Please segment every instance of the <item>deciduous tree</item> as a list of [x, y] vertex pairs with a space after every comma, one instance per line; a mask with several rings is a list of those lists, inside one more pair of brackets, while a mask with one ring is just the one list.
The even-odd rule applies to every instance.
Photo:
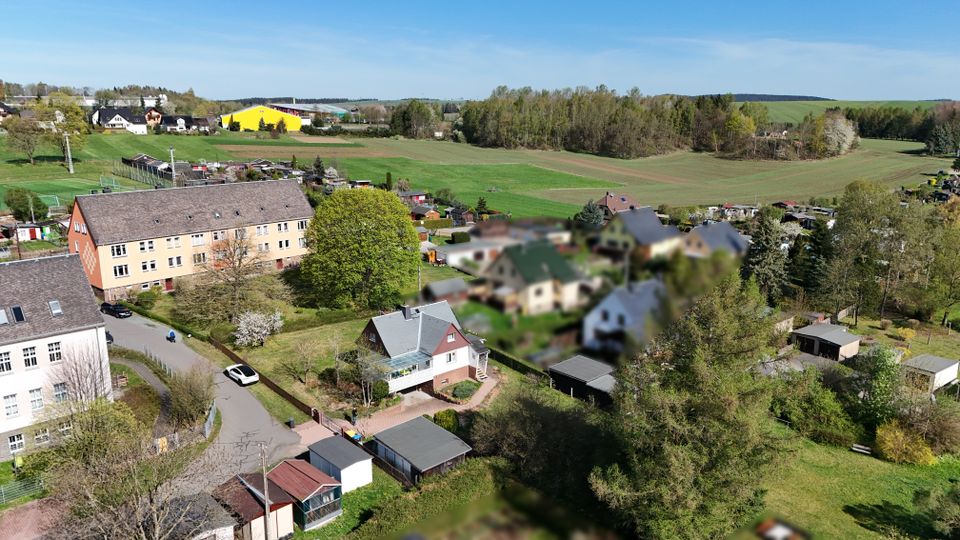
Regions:
[[48, 212], [48, 207], [39, 197], [36, 193], [19, 187], [14, 187], [7, 190], [4, 196], [4, 203], [10, 210], [16, 220], [22, 222], [32, 222], [46, 217]]
[[44, 142], [44, 130], [39, 127], [36, 121], [25, 119], [15, 116], [7, 119], [3, 124], [3, 128], [8, 133], [5, 139], [7, 148], [13, 152], [25, 155], [31, 165], [35, 165], [35, 155]]

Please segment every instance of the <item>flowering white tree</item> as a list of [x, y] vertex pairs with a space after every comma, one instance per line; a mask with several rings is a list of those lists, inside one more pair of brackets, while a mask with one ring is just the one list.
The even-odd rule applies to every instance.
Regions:
[[259, 312], [248, 311], [240, 314], [237, 325], [237, 329], [234, 333], [235, 343], [240, 346], [263, 346], [267, 337], [279, 331], [283, 327], [283, 322], [280, 311], [276, 311], [272, 314], [268, 314]]

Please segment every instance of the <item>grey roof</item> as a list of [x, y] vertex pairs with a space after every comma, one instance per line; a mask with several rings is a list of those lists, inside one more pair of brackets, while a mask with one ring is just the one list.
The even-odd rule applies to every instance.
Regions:
[[333, 105], [320, 103], [270, 103], [269, 106], [274, 107], [278, 107], [305, 112], [314, 112], [335, 114], [342, 115], [348, 113], [347, 110]]
[[272, 180], [217, 185], [76, 196], [76, 203], [82, 213], [92, 239], [97, 246], [216, 230], [221, 230], [289, 220], [310, 219], [313, 215], [313, 211], [295, 180]]
[[573, 357], [549, 367], [548, 371], [562, 374], [582, 382], [588, 383], [606, 375], [610, 375], [614, 370], [614, 366], [581, 355], [577, 355]]
[[904, 366], [929, 373], [939, 373], [960, 364], [957, 360], [953, 360], [928, 354], [922, 354], [909, 359], [903, 363]]
[[646, 207], [617, 213], [615, 218], [622, 221], [627, 232], [631, 234], [640, 245], [648, 245], [681, 235], [679, 231], [675, 226], [664, 226], [653, 209]]
[[397, 196], [404, 197], [410, 197], [415, 196], [426, 195], [426, 191], [416, 190], [410, 190], [408, 191], [399, 191]]
[[372, 460], [372, 456], [360, 448], [341, 437], [337, 436], [328, 437], [310, 445], [309, 450], [317, 454], [322, 458], [341, 470], [357, 463], [368, 460]]
[[808, 337], [812, 337], [841, 346], [860, 341], [861, 336], [847, 332], [846, 327], [836, 325], [829, 323], [816, 323], [793, 331], [794, 334]]
[[[59, 256], [18, 261], [0, 264], [0, 309], [4, 314], [8, 324], [0, 324], [0, 345], [12, 343], [79, 330], [103, 326], [104, 322], [92, 290], [85, 276], [79, 255]], [[14, 322], [12, 306], [20, 306], [25, 316], [25, 322]], [[54, 315], [49, 304], [53, 299], [59, 302], [63, 314]]]
[[465, 454], [471, 451], [471, 447], [453, 434], [421, 416], [385, 430], [375, 435], [377, 440], [391, 449], [409, 462], [420, 471], [426, 471], [449, 460]]
[[445, 296], [461, 292], [467, 291], [468, 287], [464, 279], [459, 277], [430, 283], [425, 287], [430, 294], [436, 298]]
[[626, 286], [618, 286], [593, 310], [602, 309], [604, 304], [611, 302], [618, 302], [631, 318], [625, 329], [636, 339], [643, 340], [647, 338], [648, 319], [659, 309], [663, 295], [667, 292], [662, 282], [654, 279], [650, 279], [640, 282], [633, 282]]
[[603, 375], [587, 383], [587, 386], [606, 393], [608, 394], [612, 393], [616, 386], [617, 382], [615, 378], [612, 375], [608, 374], [607, 375]]
[[693, 228], [691, 232], [697, 232], [700, 238], [713, 250], [726, 250], [736, 254], [742, 253], [746, 251], [748, 247], [748, 243], [746, 237], [740, 233], [727, 221], [722, 221], [703, 224]]
[[446, 300], [434, 303], [410, 308], [411, 315], [409, 319], [404, 316], [403, 310], [371, 318], [372, 322], [388, 355], [394, 357], [420, 350], [432, 353], [451, 323], [460, 331], [460, 324]]

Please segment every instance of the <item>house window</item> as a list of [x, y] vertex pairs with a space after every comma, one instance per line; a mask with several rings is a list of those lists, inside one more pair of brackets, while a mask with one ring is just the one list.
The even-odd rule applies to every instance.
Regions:
[[65, 437], [71, 434], [72, 428], [72, 424], [69, 422], [62, 422], [58, 424], [58, 430], [61, 435]]
[[86, 235], [87, 233], [85, 223], [81, 223], [80, 226], [80, 230], [81, 234]]
[[16, 394], [12, 394], [4, 396], [4, 400], [5, 412], [7, 418], [15, 417], [19, 414], [18, 407], [17, 398]]
[[193, 256], [193, 262], [195, 265], [198, 264], [202, 264], [206, 263], [207, 259], [207, 255], [204, 251], [200, 253], [194, 253]]
[[238, 239], [242, 239], [246, 238], [246, 230], [244, 229], [235, 229], [234, 234], [235, 232], [235, 238]]
[[62, 361], [61, 343], [59, 342], [48, 343], [48, 347], [49, 361], [52, 363]]
[[149, 240], [147, 241], [139, 241], [139, 252], [150, 252], [154, 251], [154, 240]]
[[453, 352], [448, 352], [446, 355], [446, 363], [448, 364], [452, 363], [456, 361], [456, 351], [451, 351]]
[[220, 241], [224, 240], [226, 236], [225, 231], [213, 231], [212, 236], [213, 241]]
[[297, 230], [301, 231], [306, 230], [307, 226], [307, 220], [301, 220], [297, 222]]
[[5, 309], [1, 308], [0, 309], [0, 325], [4, 325], [9, 323], [7, 316]]
[[11, 354], [7, 351], [8, 352], [0, 352], [0, 374], [3, 374], [12, 372], [11, 358]]
[[46, 444], [50, 442], [50, 434], [48, 428], [42, 428], [36, 430], [34, 435], [35, 445], [41, 445]]
[[20, 451], [24, 449], [24, 439], [22, 434], [16, 434], [8, 437], [8, 441], [9, 449], [11, 453], [15, 453]]
[[289, 224], [287, 222], [277, 223], [277, 228], [278, 232], [288, 232], [289, 228]]
[[74, 222], [74, 228], [75, 232], [80, 232], [80, 226], [79, 222]]
[[269, 230], [268, 225], [258, 225], [256, 228], [256, 233], [255, 231], [256, 236], [264, 236], [268, 234]]
[[191, 245], [194, 247], [203, 246], [205, 243], [205, 238], [203, 233], [198, 234], [191, 234]]
[[377, 341], [377, 335], [374, 333], [370, 333], [368, 336], [369, 341], [372, 343], [376, 343]]
[[67, 385], [64, 381], [60, 383], [55, 383], [53, 386], [53, 398], [56, 403], [61, 403], [67, 400], [68, 394], [67, 389]]
[[174, 257], [169, 257], [168, 260], [168, 265], [170, 268], [181, 267], [182, 265], [182, 257], [180, 256], [176, 256]]
[[150, 288], [150, 284], [148, 283], [145, 283], [141, 284], [141, 290], [146, 291], [148, 291]]
[[147, 261], [141, 261], [141, 270], [144, 272], [149, 272], [156, 271], [157, 267], [156, 260], [151, 260]]
[[268, 252], [269, 250], [269, 244], [267, 243], [259, 243], [257, 247], [259, 252]]
[[431, 358], [430, 360], [429, 358], [425, 360], [425, 368], [429, 368], [431, 365]]
[[36, 347], [27, 347], [22, 350], [23, 357], [24, 363], [26, 368], [36, 367], [37, 365]]
[[62, 308], [60, 302], [57, 300], [52, 300], [48, 302], [51, 312], [52, 316], [58, 316], [63, 314]]
[[179, 248], [181, 247], [180, 240], [180, 236], [175, 236], [177, 237], [172, 237], [166, 238], [166, 246], [168, 249]]
[[620, 327], [625, 326], [625, 316], [622, 314], [618, 314], [617, 317], [617, 323]]
[[111, 255], [114, 258], [123, 257], [127, 255], [126, 245], [124, 244], [110, 245]]
[[543, 292], [543, 289], [539, 287], [535, 289], [534, 294], [534, 295], [538, 297], [542, 296]]
[[282, 240], [278, 242], [278, 248], [281, 250], [287, 249], [290, 247], [290, 243], [289, 239], [285, 240]]
[[41, 388], [37, 388], [29, 390], [29, 394], [31, 410], [35, 411], [39, 410], [43, 408], [43, 399], [42, 392]]
[[604, 321], [608, 321], [609, 319], [609, 312], [606, 310], [602, 310], [601, 313], [601, 320]]
[[447, 342], [450, 343], [454, 342], [455, 338], [455, 334], [453, 333], [449, 333], [447, 336]]
[[11, 310], [13, 315], [14, 321], [16, 323], [20, 323], [25, 321], [25, 315], [21, 306], [17, 305], [18, 306], [12, 306]]
[[113, 267], [113, 273], [115, 278], [127, 277], [130, 275], [128, 265], [125, 264], [121, 265], [117, 265]]
[[307, 239], [301, 236], [298, 240], [299, 247], [303, 249], [307, 248]]

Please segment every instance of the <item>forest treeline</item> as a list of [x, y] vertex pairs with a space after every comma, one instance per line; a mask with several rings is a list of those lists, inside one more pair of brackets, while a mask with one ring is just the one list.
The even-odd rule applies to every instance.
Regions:
[[553, 91], [499, 87], [485, 100], [466, 102], [462, 107], [455, 137], [480, 146], [564, 150], [622, 158], [633, 158], [662, 154], [681, 149], [714, 152], [728, 157], [772, 159], [813, 159], [843, 154], [856, 145], [857, 135], [853, 125], [839, 111], [806, 117], [800, 125], [788, 130], [769, 121], [766, 105], [753, 102], [736, 105], [733, 94], [691, 97], [672, 95], [645, 96], [635, 89], [622, 96], [602, 85], [595, 89], [580, 88]]
[[918, 107], [912, 110], [888, 106], [878, 107], [848, 108], [844, 110], [845, 116], [856, 123], [860, 134], [864, 137], [913, 140], [925, 143], [927, 152], [933, 154], [952, 154], [960, 150], [960, 101], [947, 101], [937, 104], [933, 109], [922, 109]]

